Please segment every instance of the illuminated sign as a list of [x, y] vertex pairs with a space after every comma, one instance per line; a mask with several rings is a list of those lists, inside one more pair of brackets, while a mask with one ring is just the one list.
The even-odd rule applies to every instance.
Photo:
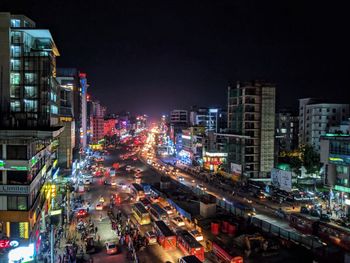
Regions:
[[228, 155], [227, 153], [223, 153], [215, 152], [214, 153], [210, 152], [205, 152], [205, 155], [209, 157], [227, 157]]
[[29, 192], [29, 186], [13, 185], [0, 185], [0, 193], [3, 194], [28, 194]]
[[13, 241], [7, 239], [3, 239], [1, 240], [0, 241], [0, 249], [13, 248], [17, 247], [19, 246], [19, 242], [15, 240], [11, 240]]
[[345, 204], [350, 206], [350, 199], [345, 199]]
[[329, 157], [329, 160], [332, 161], [338, 162], [342, 162], [345, 161], [341, 158], [337, 157]]
[[53, 163], [53, 167], [55, 168], [57, 166], [58, 162], [57, 158]]
[[334, 189], [338, 191], [350, 193], [350, 188], [338, 185], [337, 186], [336, 184]]
[[0, 168], [4, 168], [5, 164], [6, 163], [2, 160], [0, 160]]
[[217, 113], [218, 111], [218, 109], [209, 109], [209, 112], [212, 113]]
[[32, 242], [29, 246], [25, 247], [18, 247], [14, 249], [11, 250], [8, 254], [9, 263], [21, 262], [23, 263], [30, 262], [34, 261], [34, 245]]
[[10, 169], [16, 169], [14, 170], [24, 171], [28, 170], [28, 168], [24, 166], [11, 166]]
[[182, 139], [184, 139], [191, 140], [191, 136], [186, 135], [182, 135]]
[[58, 210], [54, 210], [50, 211], [50, 216], [58, 215], [61, 214], [62, 210], [60, 209]]

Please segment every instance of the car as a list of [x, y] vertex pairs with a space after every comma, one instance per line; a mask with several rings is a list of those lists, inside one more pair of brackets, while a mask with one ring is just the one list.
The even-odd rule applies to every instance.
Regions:
[[137, 169], [134, 171], [138, 174], [142, 172], [142, 170], [141, 169]]
[[195, 183], [195, 182], [194, 178], [191, 182], [194, 183]]
[[106, 252], [108, 255], [112, 255], [117, 253], [118, 251], [116, 242], [112, 242], [112, 241], [110, 242], [106, 242], [105, 247], [106, 245]]
[[305, 206], [301, 206], [300, 211], [300, 213], [307, 214], [311, 213], [310, 212], [309, 208], [308, 208]]
[[99, 203], [98, 203], [95, 208], [95, 209], [100, 211], [103, 210], [103, 204]]
[[104, 203], [105, 201], [104, 197], [101, 195], [99, 199], [99, 201], [100, 203]]
[[285, 219], [287, 216], [287, 215], [280, 207], [279, 209], [275, 211], [275, 215], [281, 218]]
[[196, 186], [200, 189], [200, 190], [205, 191], [207, 190], [206, 186], [205, 188], [203, 184], [200, 184]]
[[178, 177], [178, 179], [181, 183], [182, 182], [184, 181], [184, 177], [180, 177], [182, 176]]
[[203, 241], [203, 235], [197, 230], [195, 229], [188, 232], [198, 241]]
[[322, 213], [320, 216], [320, 221], [326, 222], [330, 222], [331, 220], [331, 219], [330, 215]]
[[154, 232], [152, 231], [147, 231], [145, 234], [146, 239], [148, 243], [148, 244], [153, 245], [151, 244], [156, 244], [157, 242], [157, 238]]
[[146, 209], [149, 209], [151, 204], [151, 201], [147, 198], [143, 198], [145, 199], [142, 199], [139, 201], [143, 204]]
[[259, 193], [255, 193], [254, 196], [256, 198], [260, 199], [261, 200], [265, 200], [266, 198], [265, 194], [261, 192], [257, 192]]
[[125, 170], [128, 172], [130, 172], [132, 168], [129, 164], [128, 167], [127, 165]]
[[168, 206], [164, 206], [163, 208], [167, 213], [168, 215], [172, 215], [173, 214], [173, 210], [171, 206], [167, 205]]
[[91, 180], [89, 179], [83, 179], [83, 184], [86, 185], [90, 185], [91, 184]]
[[77, 213], [77, 217], [80, 218], [84, 217], [88, 215], [88, 213], [86, 209], [79, 209]]
[[174, 219], [173, 217], [171, 221], [175, 224], [175, 225], [180, 227], [181, 226], [185, 226], [185, 222], [183, 221], [181, 217], [174, 217]]
[[310, 215], [314, 217], [321, 217], [321, 214], [319, 210], [313, 208], [311, 209], [310, 210]]

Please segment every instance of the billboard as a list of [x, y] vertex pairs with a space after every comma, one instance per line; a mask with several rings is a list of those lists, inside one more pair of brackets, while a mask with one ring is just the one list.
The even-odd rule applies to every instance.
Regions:
[[292, 188], [292, 172], [290, 171], [281, 170], [276, 168], [273, 168], [271, 172], [271, 180], [272, 184], [280, 189], [285, 191], [290, 192]]
[[242, 171], [242, 165], [234, 163], [230, 163], [231, 173], [235, 174], [236, 175], [241, 175]]

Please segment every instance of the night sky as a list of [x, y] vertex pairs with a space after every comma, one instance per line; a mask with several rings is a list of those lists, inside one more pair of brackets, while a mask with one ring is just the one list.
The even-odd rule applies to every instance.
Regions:
[[349, 88], [349, 17], [347, 7], [333, 1], [251, 1], [219, 1], [179, 1], [149, 1], [79, 0], [61, 1], [38, 0], [32, 1], [0, 0], [0, 10], [25, 14], [36, 22], [38, 27], [50, 29], [61, 54], [57, 61], [58, 67], [75, 67], [87, 73], [91, 87], [90, 92], [113, 112], [125, 110], [156, 115], [166, 113], [173, 108], [188, 108], [192, 105], [207, 106], [226, 106], [227, 84], [238, 81], [261, 79], [276, 83], [279, 108], [297, 105], [297, 98], [311, 96], [340, 99], [348, 102]]

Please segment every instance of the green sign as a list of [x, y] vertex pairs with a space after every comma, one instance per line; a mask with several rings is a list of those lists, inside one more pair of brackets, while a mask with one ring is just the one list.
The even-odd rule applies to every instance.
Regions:
[[334, 189], [338, 191], [349, 193], [350, 193], [350, 188], [338, 185], [337, 186], [336, 184]]
[[23, 166], [12, 166], [9, 168], [22, 171], [26, 171], [27, 169], [27, 167]]
[[0, 168], [4, 168], [5, 164], [6, 163], [2, 160], [0, 160]]

